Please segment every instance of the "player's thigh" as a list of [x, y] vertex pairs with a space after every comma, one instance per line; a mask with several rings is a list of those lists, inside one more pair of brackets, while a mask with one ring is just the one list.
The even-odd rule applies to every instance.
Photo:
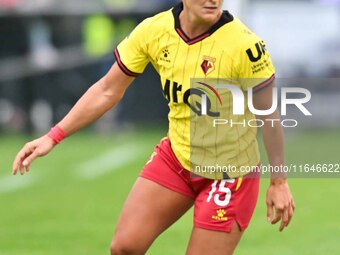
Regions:
[[207, 230], [205, 229], [194, 227], [192, 233], [187, 250], [186, 255], [204, 255], [208, 254], [221, 255], [232, 255], [242, 235], [243, 231], [240, 230], [236, 222], [234, 222], [231, 232], [227, 233], [227, 232]]
[[139, 177], [132, 189], [128, 197], [122, 210], [121, 215], [117, 224], [115, 234], [111, 245], [111, 249], [128, 249], [139, 252], [143, 254], [153, 242], [156, 237], [171, 225], [185, 213], [193, 204], [193, 199], [171, 190], [145, 178]]

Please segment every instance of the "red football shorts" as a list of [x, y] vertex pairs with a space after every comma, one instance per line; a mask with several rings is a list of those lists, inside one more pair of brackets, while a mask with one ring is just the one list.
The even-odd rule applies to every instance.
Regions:
[[249, 224], [257, 202], [259, 189], [259, 175], [252, 174], [252, 178], [247, 178], [247, 175], [239, 178], [222, 180], [212, 180], [200, 177], [193, 176], [188, 170], [184, 169], [172, 151], [170, 140], [165, 137], [156, 147], [154, 152], [142, 171], [140, 176], [155, 182], [169, 189], [191, 198], [194, 200], [194, 226], [205, 229], [217, 231], [230, 232], [235, 221], [236, 221], [241, 230], [245, 230]]

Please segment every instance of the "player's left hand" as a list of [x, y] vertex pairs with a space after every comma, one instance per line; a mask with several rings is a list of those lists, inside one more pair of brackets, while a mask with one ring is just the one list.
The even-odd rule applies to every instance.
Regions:
[[[287, 182], [285, 179], [272, 179], [269, 187], [267, 191], [266, 201], [267, 207], [267, 219], [271, 224], [275, 224], [281, 220], [281, 222], [279, 230], [281, 231], [288, 226], [291, 220], [294, 213], [295, 207], [294, 201]], [[275, 210], [275, 216], [273, 215]]]

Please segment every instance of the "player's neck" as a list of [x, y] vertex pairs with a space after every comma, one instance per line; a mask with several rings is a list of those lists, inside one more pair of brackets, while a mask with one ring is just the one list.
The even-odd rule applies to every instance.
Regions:
[[189, 38], [194, 38], [206, 32], [216, 23], [217, 23], [220, 18], [222, 14], [222, 11], [220, 15], [215, 18], [217, 19], [210, 22], [207, 22], [203, 20], [201, 20], [192, 15], [188, 12], [182, 11], [179, 16], [179, 17], [181, 28]]

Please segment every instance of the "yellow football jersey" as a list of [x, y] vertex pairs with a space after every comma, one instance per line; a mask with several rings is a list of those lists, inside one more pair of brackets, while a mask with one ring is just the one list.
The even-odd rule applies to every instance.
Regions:
[[[192, 84], [195, 79], [200, 79], [208, 83], [213, 79], [215, 84], [224, 79], [240, 79], [237, 85], [244, 93], [244, 97], [247, 98], [247, 88], [253, 88], [257, 90], [271, 83], [274, 78], [275, 71], [268, 53], [262, 40], [245, 26], [240, 20], [225, 11], [218, 22], [205, 33], [195, 38], [189, 38], [180, 27], [179, 16], [184, 6], [180, 4], [174, 8], [146, 19], [137, 26], [126, 39], [121, 42], [115, 51], [117, 63], [124, 73], [131, 76], [137, 76], [143, 72], [148, 63], [152, 64], [160, 76], [164, 95], [169, 102], [169, 136], [173, 150], [183, 167], [201, 176], [212, 179], [235, 178], [246, 174], [250, 171], [240, 171], [240, 166], [255, 166], [259, 164], [260, 158], [256, 136], [256, 127], [249, 126], [241, 127], [241, 125], [231, 126], [225, 125], [216, 127], [212, 132], [211, 127], [204, 127], [197, 122], [193, 110], [194, 106], [190, 99]], [[223, 103], [228, 119], [237, 123], [254, 119], [253, 115], [246, 106], [244, 115], [232, 115], [232, 100], [229, 92]], [[202, 166], [210, 165], [234, 166], [231, 171], [207, 171], [207, 168], [198, 168]]]

